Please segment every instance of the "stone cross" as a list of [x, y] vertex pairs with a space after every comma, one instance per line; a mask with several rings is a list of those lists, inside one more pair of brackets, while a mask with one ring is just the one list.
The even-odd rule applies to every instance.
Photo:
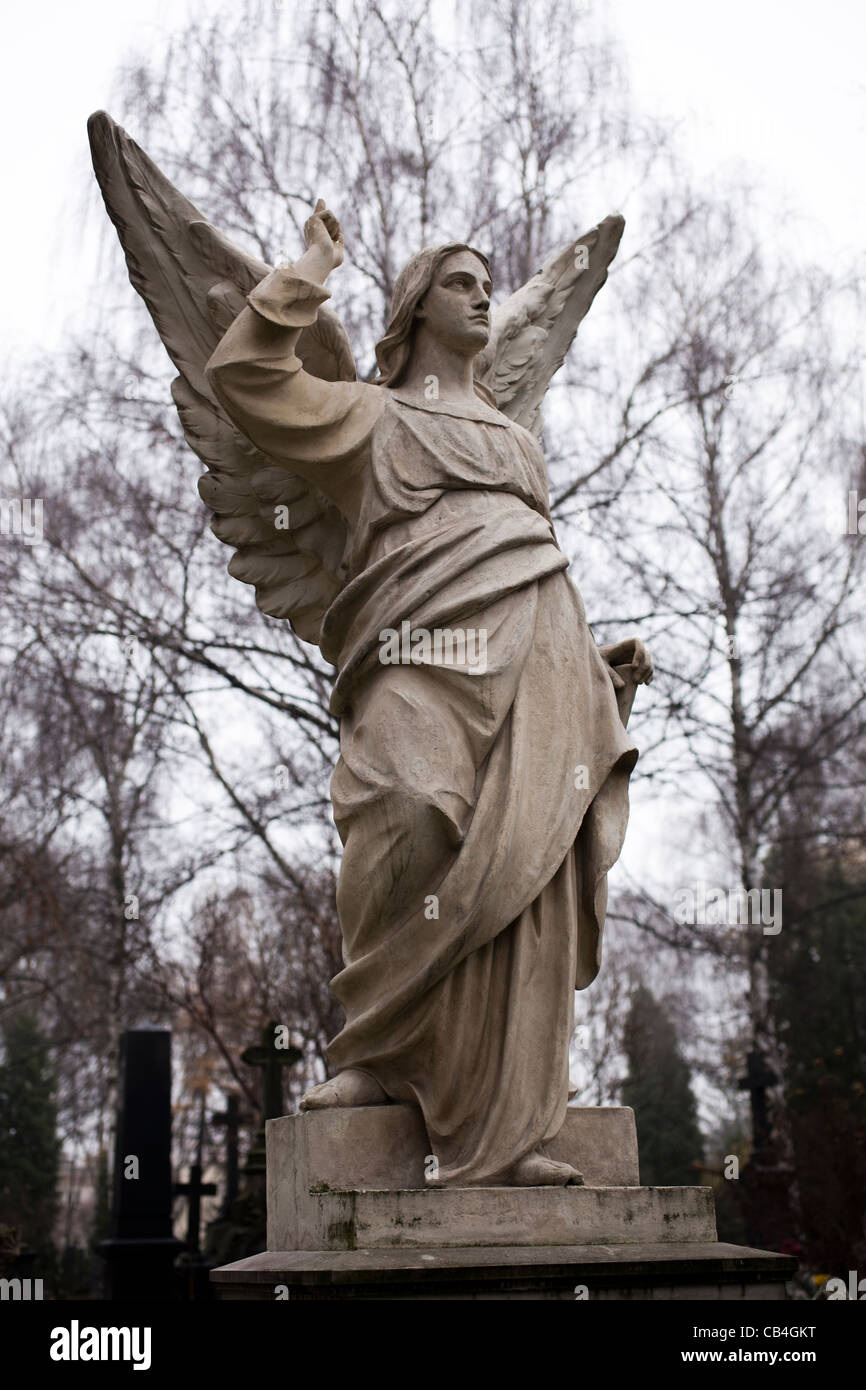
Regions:
[[260, 1068], [262, 1073], [261, 1092], [263, 1124], [267, 1120], [280, 1117], [283, 1113], [282, 1078], [282, 1068], [295, 1064], [304, 1054], [297, 1048], [288, 1044], [285, 1026], [271, 1021], [263, 1028], [260, 1045], [248, 1047], [242, 1054], [241, 1060], [247, 1064]]
[[264, 1174], [265, 1169], [265, 1125], [268, 1120], [278, 1118], [283, 1114], [282, 1073], [283, 1068], [294, 1064], [303, 1058], [301, 1050], [289, 1044], [287, 1027], [271, 1021], [262, 1029], [261, 1042], [258, 1046], [247, 1047], [241, 1055], [242, 1062], [261, 1069], [261, 1125], [255, 1137], [245, 1170], [250, 1175]]
[[187, 1244], [188, 1252], [193, 1255], [200, 1254], [199, 1247], [201, 1216], [201, 1197], [215, 1195], [217, 1189], [215, 1184], [202, 1182], [203, 1164], [203, 1148], [205, 1092], [201, 1091], [200, 1112], [196, 1159], [190, 1166], [188, 1181], [184, 1183], [176, 1181], [173, 1186], [174, 1195], [188, 1197]]
[[767, 1098], [767, 1090], [778, 1083], [778, 1078], [768, 1065], [762, 1053], [758, 1049], [748, 1052], [747, 1059], [746, 1075], [738, 1080], [738, 1089], [750, 1091], [753, 1137], [753, 1149], [756, 1154], [768, 1148], [771, 1131]]
[[226, 1179], [224, 1199], [220, 1213], [220, 1219], [226, 1219], [230, 1216], [232, 1204], [238, 1195], [239, 1188], [238, 1175], [238, 1140], [240, 1127], [249, 1117], [241, 1112], [238, 1093], [234, 1092], [228, 1096], [226, 1110], [212, 1114], [211, 1123], [226, 1130]]

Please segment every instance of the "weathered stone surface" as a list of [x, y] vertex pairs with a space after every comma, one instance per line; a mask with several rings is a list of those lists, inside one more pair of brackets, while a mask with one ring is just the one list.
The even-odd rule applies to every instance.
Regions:
[[581, 1171], [586, 1186], [636, 1186], [640, 1185], [637, 1137], [633, 1110], [628, 1107], [569, 1107], [563, 1126], [556, 1138], [546, 1145], [546, 1153], [552, 1158], [567, 1162]]
[[280, 1118], [267, 1123], [268, 1249], [317, 1250], [426, 1246], [546, 1245], [628, 1241], [704, 1241], [716, 1238], [711, 1189], [707, 1188], [639, 1188], [634, 1112], [624, 1107], [571, 1109], [561, 1132], [549, 1147], [550, 1155], [582, 1169], [588, 1184], [584, 1187], [426, 1187], [425, 1173], [428, 1144], [418, 1109], [405, 1105], [329, 1109]]
[[[430, 1148], [418, 1108], [407, 1105], [330, 1108], [282, 1117], [267, 1123], [269, 1202], [282, 1202], [286, 1186], [297, 1184], [300, 1190], [425, 1188], [425, 1164]], [[633, 1111], [626, 1107], [571, 1107], [559, 1135], [547, 1147], [548, 1156], [579, 1168], [589, 1186], [639, 1186], [638, 1151]]]
[[550, 1245], [691, 1242], [714, 1241], [716, 1234], [712, 1189], [699, 1187], [679, 1188], [591, 1188], [567, 1186], [554, 1188], [478, 1187], [391, 1191], [366, 1190], [314, 1192], [269, 1214], [268, 1245], [273, 1249], [342, 1250], [412, 1247]]
[[225, 1266], [211, 1274], [217, 1299], [244, 1300], [437, 1299], [540, 1299], [571, 1300], [584, 1293], [589, 1300], [784, 1300], [786, 1280], [791, 1278], [797, 1265], [793, 1258], [765, 1251], [713, 1242], [673, 1244], [416, 1249], [333, 1252], [268, 1252]]

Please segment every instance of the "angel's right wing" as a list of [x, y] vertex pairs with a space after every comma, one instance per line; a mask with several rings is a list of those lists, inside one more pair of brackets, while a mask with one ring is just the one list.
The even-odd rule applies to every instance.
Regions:
[[[123, 246], [131, 282], [145, 302], [166, 349], [180, 374], [171, 387], [187, 441], [208, 469], [199, 482], [200, 494], [213, 513], [212, 530], [236, 551], [228, 567], [232, 576], [255, 586], [257, 606], [269, 616], [287, 619], [302, 639], [318, 645], [323, 616], [343, 584], [338, 574], [347, 538], [343, 517], [314, 487], [257, 451], [234, 427], [209, 386], [204, 368], [226, 330], [244, 307], [247, 295], [272, 269], [239, 249], [212, 227], [127, 134], [103, 111], [88, 120], [94, 170], [109, 214]], [[302, 332], [296, 351], [307, 372], [326, 380], [356, 380], [356, 371], [348, 339], [336, 315], [321, 305], [316, 322]], [[284, 516], [292, 529], [278, 528]]]

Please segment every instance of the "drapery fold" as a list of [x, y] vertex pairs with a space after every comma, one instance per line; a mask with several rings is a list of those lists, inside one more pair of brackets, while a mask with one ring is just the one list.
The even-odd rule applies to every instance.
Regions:
[[[413, 608], [409, 583], [402, 606], [413, 627], [446, 627], [462, 613], [486, 633], [487, 667], [482, 674], [466, 666], [371, 664], [365, 638], [395, 612], [384, 575], [389, 560], [401, 575], [408, 559], [399, 548], [386, 557], [376, 584], [356, 595], [367, 612], [364, 623], [343, 618], [352, 660], [340, 666], [341, 756], [331, 783], [335, 817], [344, 845], [338, 899], [346, 967], [331, 983], [348, 1021], [328, 1050], [332, 1065], [372, 1073], [392, 1098], [420, 1104], [443, 1182], [488, 1183], [556, 1133], [564, 1120], [574, 988], [587, 985], [598, 971], [607, 872], [619, 855], [627, 818], [627, 778], [637, 754], [620, 720], [610, 674], [587, 627], [580, 598], [563, 571], [558, 551], [541, 537], [545, 522], [505, 495], [487, 503], [480, 562], [463, 567], [458, 539], [435, 530], [421, 542], [417, 560], [425, 597]], [[465, 544], [473, 544], [473, 499], [460, 498]]]

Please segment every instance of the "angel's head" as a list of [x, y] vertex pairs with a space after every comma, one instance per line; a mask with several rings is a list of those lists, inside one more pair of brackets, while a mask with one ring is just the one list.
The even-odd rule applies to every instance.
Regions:
[[399, 274], [394, 291], [388, 330], [375, 349], [380, 372], [378, 384], [396, 387], [405, 375], [419, 328], [463, 356], [473, 356], [484, 349], [489, 337], [490, 271], [487, 259], [481, 252], [463, 243], [448, 243], [426, 249], [412, 257]]

